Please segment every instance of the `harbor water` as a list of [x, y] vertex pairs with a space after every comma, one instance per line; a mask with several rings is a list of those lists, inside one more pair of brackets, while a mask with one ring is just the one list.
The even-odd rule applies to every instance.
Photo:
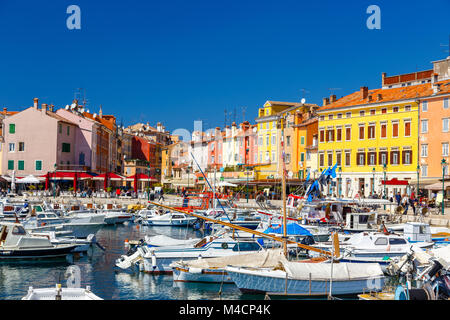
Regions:
[[63, 259], [55, 260], [4, 262], [0, 264], [0, 299], [7, 300], [19, 300], [26, 295], [29, 287], [38, 288], [45, 288], [54, 287], [58, 282], [65, 288], [68, 282], [73, 284], [73, 279], [65, 274], [69, 267], [73, 265], [79, 270], [80, 287], [90, 286], [92, 291], [100, 297], [106, 300], [204, 300], [226, 299], [230, 300], [245, 299], [264, 299], [264, 295], [254, 295], [242, 294], [234, 284], [174, 283], [171, 275], [154, 275], [142, 273], [131, 274], [116, 270], [114, 266], [116, 259], [127, 252], [123, 242], [127, 239], [132, 240], [143, 239], [145, 235], [151, 236], [161, 234], [180, 239], [197, 238], [202, 237], [202, 233], [186, 227], [167, 227], [145, 226], [127, 222], [125, 225], [105, 226], [100, 229], [96, 235], [97, 241], [107, 250], [103, 251], [97, 247], [93, 247], [88, 254], [81, 257], [74, 257], [73, 261]]

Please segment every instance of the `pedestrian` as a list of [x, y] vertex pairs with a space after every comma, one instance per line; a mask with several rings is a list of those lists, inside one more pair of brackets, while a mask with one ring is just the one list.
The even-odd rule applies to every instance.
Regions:
[[116, 191], [116, 197], [119, 198], [121, 193], [121, 192], [120, 188], [117, 188]]
[[403, 214], [407, 214], [409, 205], [409, 199], [407, 195], [405, 193], [401, 201], [403, 208], [404, 206], [404, 210]]
[[159, 193], [159, 199], [157, 200], [162, 201], [160, 200], [164, 201], [165, 200], [164, 197], [164, 193], [162, 187]]
[[395, 196], [396, 201], [398, 206], [400, 206], [401, 200], [402, 198], [400, 192], [397, 192], [397, 194]]
[[413, 214], [416, 215], [416, 211], [415, 204], [416, 201], [414, 192], [412, 192], [409, 199], [409, 203], [413, 211]]

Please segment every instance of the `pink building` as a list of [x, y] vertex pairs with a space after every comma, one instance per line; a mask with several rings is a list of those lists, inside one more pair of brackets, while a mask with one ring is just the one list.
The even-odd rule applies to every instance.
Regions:
[[257, 157], [258, 153], [257, 135], [256, 130], [256, 125], [252, 125], [247, 121], [246, 121], [242, 123], [241, 122], [238, 134], [239, 144], [239, 158], [243, 164], [248, 165], [253, 165], [257, 163], [258, 159]]
[[220, 131], [220, 127], [216, 127], [213, 132], [209, 131], [208, 142], [208, 161], [207, 159], [208, 168], [212, 169], [214, 168], [218, 169], [222, 167], [222, 153], [223, 143], [222, 138], [224, 133]]
[[59, 166], [70, 165], [76, 162], [75, 148], [77, 124], [74, 123], [53, 112], [53, 105], [49, 110], [46, 104], [42, 104], [41, 108], [38, 107], [38, 99], [34, 98], [34, 106], [9, 117], [4, 120], [4, 135], [5, 147], [2, 153], [2, 169], [4, 174], [11, 175], [14, 169], [16, 176], [25, 176], [31, 174], [37, 176], [55, 171], [55, 164]]
[[73, 169], [80, 169], [87, 168], [88, 171], [96, 172], [97, 156], [96, 152], [97, 134], [98, 127], [101, 125], [89, 118], [83, 117], [83, 109], [79, 110], [75, 100], [73, 105], [65, 109], [60, 109], [56, 111], [56, 114], [78, 125], [75, 131], [75, 140], [76, 140], [74, 148], [75, 160]]

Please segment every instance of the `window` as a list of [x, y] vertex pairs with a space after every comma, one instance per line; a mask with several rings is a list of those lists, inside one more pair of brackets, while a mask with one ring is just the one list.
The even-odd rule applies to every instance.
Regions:
[[427, 177], [428, 175], [428, 166], [426, 165], [422, 165], [422, 177]]
[[411, 111], [411, 105], [407, 105], [406, 107], [405, 105], [405, 111], [407, 112]]
[[365, 153], [363, 152], [358, 152], [357, 155], [357, 165], [360, 166], [365, 165]]
[[449, 130], [449, 118], [446, 118], [442, 119], [442, 132], [448, 132]]
[[346, 118], [351, 118], [351, 112], [347, 112], [346, 114]]
[[387, 136], [387, 123], [381, 123], [381, 130], [380, 137], [382, 138], [386, 138]]
[[426, 144], [422, 144], [421, 147], [421, 157], [427, 157], [428, 155], [428, 145]]
[[387, 112], [387, 108], [382, 108], [381, 112], [382, 114], [386, 114]]
[[442, 156], [448, 156], [449, 154], [449, 144], [447, 143], [442, 143]]
[[443, 107], [444, 109], [448, 109], [449, 107], [449, 98], [445, 98], [443, 101]]
[[362, 118], [365, 114], [365, 111], [360, 111], [360, 115]]
[[59, 132], [61, 135], [62, 131], [62, 125], [63, 124], [59, 123]]
[[268, 146], [270, 141], [270, 136], [268, 135], [266, 135], [266, 146]]
[[327, 142], [330, 141], [334, 141], [334, 129], [331, 129], [327, 130]]
[[404, 152], [403, 150], [402, 156], [403, 160], [402, 158], [402, 163], [408, 165], [410, 165], [412, 160], [412, 151], [410, 150], [405, 150]]
[[391, 165], [398, 165], [399, 163], [399, 151], [391, 151]]
[[15, 152], [15, 143], [9, 143], [9, 152]]
[[387, 152], [385, 151], [380, 151], [379, 154], [379, 164], [382, 165], [387, 164]]
[[362, 139], [364, 139], [364, 133], [365, 129], [363, 124], [362, 126], [359, 126], [359, 137], [360, 141]]
[[369, 152], [368, 155], [368, 163], [369, 161], [368, 165], [376, 165], [376, 152]]
[[311, 153], [312, 152], [308, 151], [306, 153], [306, 161], [310, 161], [311, 159]]
[[389, 240], [389, 244], [392, 245], [405, 245], [406, 243], [405, 239], [397, 238], [390, 238]]
[[290, 136], [286, 136], [286, 145], [289, 146], [290, 146], [290, 139], [291, 137]]
[[25, 229], [21, 226], [14, 226], [13, 231], [12, 229], [12, 234], [15, 235], [26, 235], [26, 233]]
[[276, 152], [272, 151], [272, 162], [276, 162], [276, 158], [275, 153]]
[[325, 140], [324, 136], [325, 138], [324, 130], [321, 130], [320, 133], [320, 142], [324, 142]]
[[332, 166], [333, 164], [333, 153], [329, 153], [327, 154], [328, 156], [328, 166]]
[[345, 166], [349, 166], [351, 165], [350, 161], [351, 163], [351, 152], [347, 152], [346, 150], [345, 155]]
[[395, 107], [393, 107], [393, 112], [395, 113], [399, 111], [399, 107], [397, 106]]
[[329, 120], [332, 120], [333, 119], [333, 115], [331, 113], [328, 117]]
[[272, 142], [271, 140], [273, 146], [274, 145], [276, 144], [276, 136], [274, 135], [272, 135]]
[[258, 142], [259, 146], [262, 146], [263, 144], [263, 137], [261, 136], [259, 136], [259, 141]]
[[382, 237], [378, 238], [375, 242], [375, 245], [387, 245], [388, 243], [388, 241], [386, 237]]
[[70, 144], [68, 143], [62, 143], [62, 152], [69, 153], [70, 153]]
[[336, 129], [336, 141], [342, 141], [342, 128], [340, 127]]
[[399, 130], [398, 125], [399, 125], [398, 122], [393, 122], [392, 127], [392, 137], [398, 137], [398, 128]]
[[290, 163], [291, 157], [291, 156], [288, 152], [286, 155], [286, 163]]
[[368, 138], [371, 139], [375, 139], [375, 124], [369, 124], [368, 129]]
[[370, 115], [375, 115], [376, 114], [376, 110], [375, 109], [371, 109], [370, 111]]
[[405, 133], [404, 131], [405, 137], [407, 137], [411, 136], [411, 122], [409, 121], [405, 121], [405, 129], [404, 127]]
[[305, 137], [303, 135], [300, 140], [301, 145], [304, 145], [305, 141]]
[[24, 169], [24, 162], [23, 160], [19, 160], [18, 163], [18, 170], [23, 171]]
[[320, 154], [319, 155], [319, 166], [322, 167], [324, 166], [324, 154], [322, 153]]
[[21, 152], [25, 151], [24, 142], [19, 142], [19, 150], [17, 151]]
[[428, 103], [427, 101], [423, 101], [422, 104], [422, 110], [423, 112], [427, 112], [428, 110]]
[[341, 166], [341, 160], [342, 156], [341, 152], [336, 152], [336, 162], [337, 166]]
[[319, 117], [320, 121], [324, 121], [324, 116], [321, 116]]
[[69, 137], [70, 133], [70, 126], [67, 126], [67, 134]]
[[8, 170], [14, 170], [14, 160], [8, 160]]
[[300, 160], [302, 163], [305, 159], [305, 155], [306, 154], [302, 153], [300, 155]]
[[338, 119], [341, 119], [342, 117], [342, 113], [338, 113], [337, 116]]
[[345, 128], [346, 132], [346, 136], [345, 139], [346, 141], [350, 141], [351, 139], [351, 127], [347, 127]]
[[15, 132], [15, 124], [9, 124], [9, 132], [10, 134], [14, 134]]
[[428, 120], [421, 120], [421, 133], [428, 133]]

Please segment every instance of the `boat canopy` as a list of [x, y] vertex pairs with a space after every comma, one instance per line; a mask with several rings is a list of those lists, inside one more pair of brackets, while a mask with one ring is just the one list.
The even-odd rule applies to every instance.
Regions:
[[301, 280], [309, 280], [310, 275], [312, 280], [329, 280], [331, 275], [331, 268], [333, 268], [332, 277], [333, 281], [340, 281], [371, 278], [380, 277], [384, 276], [380, 265], [377, 263], [336, 263], [332, 265], [331, 263], [312, 263], [292, 262], [286, 261], [282, 263], [284, 269], [290, 278]]
[[[308, 230], [304, 228], [297, 223], [289, 223], [287, 224], [286, 233], [288, 235], [301, 235], [312, 236], [311, 232]], [[264, 233], [268, 234], [273, 233], [279, 234], [283, 234], [283, 228], [282, 224], [278, 224], [280, 225], [273, 225], [264, 231]]]

